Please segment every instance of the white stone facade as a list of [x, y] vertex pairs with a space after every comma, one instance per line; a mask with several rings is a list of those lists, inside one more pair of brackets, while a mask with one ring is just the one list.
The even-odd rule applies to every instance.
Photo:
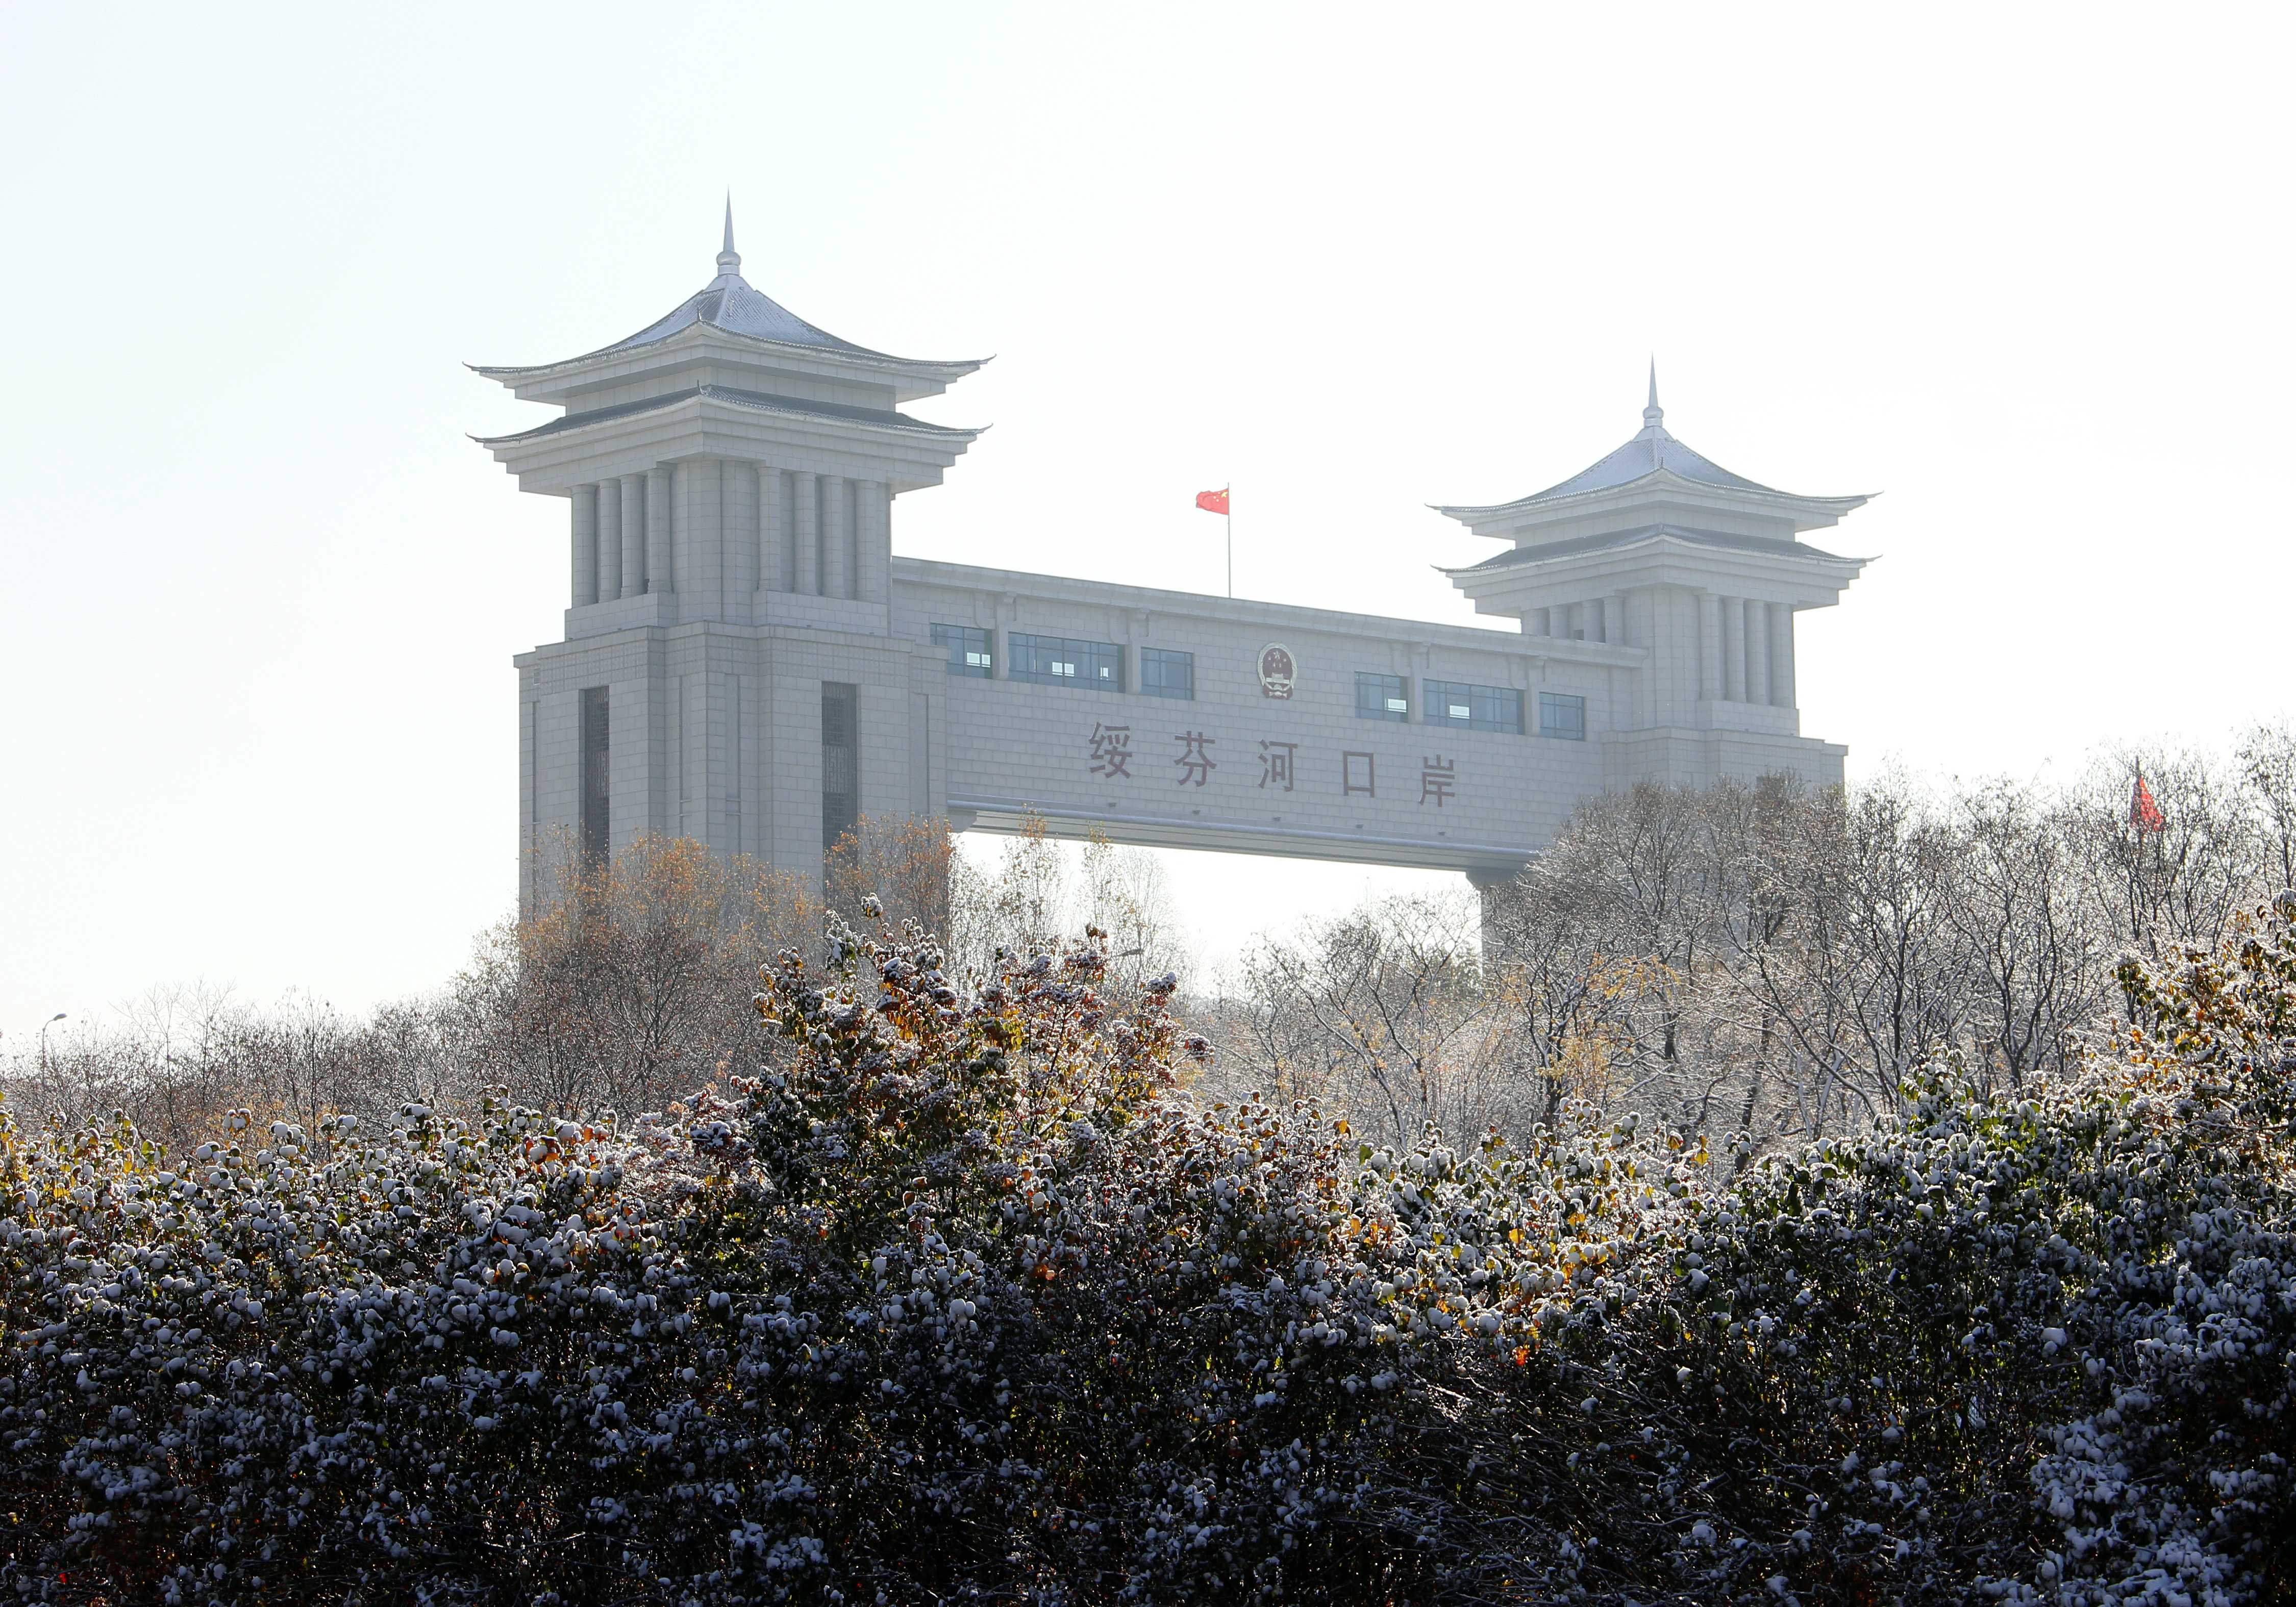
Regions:
[[[1510, 549], [1453, 577], [1480, 610], [1520, 620], [1521, 632], [1439, 626], [893, 557], [892, 500], [938, 480], [976, 433], [922, 424], [898, 412], [979, 365], [896, 359], [842, 342], [790, 316], [741, 281], [729, 225], [718, 280], [654, 328], [588, 356], [537, 368], [480, 370], [567, 415], [537, 430], [486, 442], [527, 489], [570, 498], [570, 562], [565, 639], [519, 656], [522, 896], [561, 841], [618, 848], [643, 833], [681, 835], [816, 878], [840, 812], [947, 817], [962, 829], [1013, 830], [1033, 816], [1058, 835], [1461, 870], [1485, 885], [1537, 855], [1582, 798], [1646, 780], [1691, 783], [1784, 772], [1837, 785], [1844, 750], [1799, 734], [1792, 616], [1834, 602], [1860, 566], [1799, 542], [1864, 500], [1792, 497], [1729, 475], [1666, 434], [1653, 394], [1643, 433], [1583, 474], [1514, 504], [1444, 510]], [[849, 757], [824, 689], [855, 689]], [[1180, 676], [1185, 653], [1188, 696], [1153, 695], [1146, 681]], [[1263, 681], [1262, 653], [1282, 647], [1292, 677]], [[1075, 644], [1021, 654], [1028, 637]], [[980, 634], [936, 644], [935, 626]]]

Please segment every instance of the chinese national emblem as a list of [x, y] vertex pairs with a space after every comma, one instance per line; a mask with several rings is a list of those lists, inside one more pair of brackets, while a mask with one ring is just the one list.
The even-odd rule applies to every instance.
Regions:
[[1262, 649], [1258, 660], [1258, 672], [1264, 695], [1270, 698], [1287, 699], [1292, 696], [1296, 678], [1296, 664], [1291, 651], [1282, 644], [1271, 644]]

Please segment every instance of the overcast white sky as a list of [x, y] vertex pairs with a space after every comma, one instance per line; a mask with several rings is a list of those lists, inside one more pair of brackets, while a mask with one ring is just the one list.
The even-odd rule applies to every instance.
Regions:
[[[640, 328], [706, 282], [729, 186], [749, 279], [805, 317], [872, 348], [997, 360], [920, 414], [994, 429], [938, 488], [896, 507], [903, 553], [1218, 591], [1220, 530], [1191, 494], [1234, 480], [1241, 594], [1472, 623], [1433, 568], [1491, 551], [1423, 504], [1508, 499], [1570, 474], [1633, 433], [1653, 350], [1670, 429], [1734, 471], [1800, 492], [1883, 492], [1823, 545], [1878, 558], [1837, 610], [1801, 618], [1803, 730], [1850, 744], [1852, 776], [1890, 761], [1942, 775], [2070, 767], [2102, 742], [2165, 735], [2207, 742], [2288, 705], [2288, 8], [872, 5], [611, 8], [10, 5], [0, 23], [0, 296], [11, 328], [0, 404], [0, 1032], [201, 979], [261, 997], [296, 987], [353, 1009], [441, 980], [513, 898], [514, 652], [561, 633], [565, 504], [526, 496], [466, 438], [545, 419], [461, 365], [555, 359]], [[1211, 950], [1418, 875], [1176, 855], [1185, 911]]]

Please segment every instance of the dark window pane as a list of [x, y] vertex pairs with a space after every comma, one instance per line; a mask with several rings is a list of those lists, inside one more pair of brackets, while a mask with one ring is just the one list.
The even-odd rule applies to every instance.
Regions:
[[1403, 722], [1409, 718], [1408, 684], [1405, 676], [1358, 671], [1356, 676], [1356, 713], [1357, 717]]
[[1579, 695], [1543, 693], [1539, 694], [1539, 727], [1541, 734], [1552, 737], [1584, 741], [1586, 734], [1585, 698]]
[[931, 644], [947, 649], [948, 674], [985, 679], [993, 676], [993, 653], [990, 633], [987, 628], [935, 623], [931, 627]]
[[858, 817], [857, 754], [857, 687], [849, 684], [824, 683], [822, 705], [823, 803], [823, 843], [824, 850], [833, 848], [840, 837], [856, 827]]
[[1194, 693], [1193, 656], [1191, 652], [1153, 648], [1142, 648], [1141, 692], [1147, 695], [1193, 701]]
[[583, 857], [594, 863], [603, 862], [611, 853], [609, 687], [598, 686], [581, 689], [579, 696], [579, 778], [578, 831]]
[[1472, 730], [1521, 734], [1522, 727], [1521, 693], [1513, 689], [1428, 680], [1424, 685], [1424, 723], [1450, 726]]
[[1122, 650], [1113, 644], [1013, 633], [1009, 636], [1011, 679], [1123, 691]]

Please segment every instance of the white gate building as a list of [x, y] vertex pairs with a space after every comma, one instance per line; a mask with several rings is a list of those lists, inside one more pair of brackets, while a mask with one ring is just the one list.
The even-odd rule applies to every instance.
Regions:
[[522, 898], [562, 835], [598, 854], [647, 832], [684, 836], [817, 878], [824, 848], [861, 815], [944, 816], [959, 829], [1011, 831], [1037, 817], [1056, 835], [1463, 871], [1482, 887], [1512, 874], [1547, 843], [1579, 799], [1645, 780], [1693, 783], [1784, 772], [1838, 784], [1844, 750], [1799, 733], [1793, 622], [1798, 611], [1833, 604], [1863, 565], [1802, 542], [1867, 499], [1788, 495], [1726, 471], [1668, 433], [1653, 385], [1640, 431], [1590, 468], [1514, 503], [1441, 510], [1503, 550], [1449, 576], [1480, 611], [1518, 620], [1520, 632], [1461, 627], [896, 557], [890, 534], [895, 498], [937, 483], [978, 434], [910, 418], [901, 405], [940, 393], [980, 364], [894, 357], [845, 342], [791, 315], [742, 279], [729, 216], [715, 279], [658, 323], [615, 344], [554, 364], [477, 370], [563, 416], [484, 444], [527, 490], [570, 501], [570, 592], [563, 639], [518, 656]]

